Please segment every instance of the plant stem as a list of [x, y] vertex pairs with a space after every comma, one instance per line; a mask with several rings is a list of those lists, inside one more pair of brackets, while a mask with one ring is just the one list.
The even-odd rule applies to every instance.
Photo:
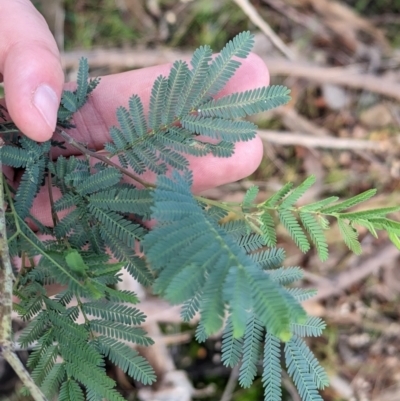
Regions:
[[[12, 309], [13, 279], [13, 273], [10, 260], [6, 232], [5, 207], [3, 187], [3, 177], [0, 159], [0, 353], [13, 369], [20, 378], [25, 386], [28, 388], [35, 401], [46, 401], [46, 398], [40, 390], [35, 384], [27, 371], [12, 348], [12, 321], [11, 317]], [[0, 148], [4, 145], [4, 141], [0, 141]]]
[[127, 176], [144, 186], [146, 188], [154, 188], [155, 185], [143, 180], [129, 171], [120, 166], [112, 161], [108, 158], [96, 152], [91, 151], [84, 146], [79, 143], [75, 140], [63, 130], [59, 130], [58, 132], [67, 142], [69, 144], [77, 149], [84, 154], [95, 158], [117, 169]]
[[[3, 176], [1, 172], [0, 177], [0, 188], [1, 186], [0, 195], [0, 347], [6, 346], [11, 340], [11, 322], [12, 300], [13, 274], [9, 257], [8, 246], [6, 235], [6, 223], [5, 218], [3, 185], [2, 184]], [[0, 162], [0, 172], [1, 170], [1, 160]], [[0, 147], [4, 144], [0, 143]]]
[[36, 385], [28, 372], [16, 354], [16, 353], [11, 350], [11, 347], [2, 347], [2, 355], [4, 358], [10, 365], [14, 370], [21, 380], [26, 388], [29, 390], [31, 395], [35, 401], [47, 401], [46, 397]]

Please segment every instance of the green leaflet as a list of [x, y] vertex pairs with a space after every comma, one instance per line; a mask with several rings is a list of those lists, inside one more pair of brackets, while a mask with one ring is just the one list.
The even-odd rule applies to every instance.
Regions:
[[282, 397], [281, 382], [280, 342], [279, 339], [269, 333], [265, 333], [265, 338], [264, 351], [262, 380], [264, 388], [264, 401], [280, 401]]
[[230, 95], [220, 98], [216, 100], [212, 100], [200, 106], [198, 113], [208, 117], [239, 118], [258, 113], [274, 108], [287, 103], [290, 99], [289, 95], [290, 91], [285, 87], [277, 85], [279, 86], [269, 86]]
[[[206, 80], [205, 80], [199, 101], [214, 95], [220, 91], [234, 74], [236, 70], [240, 65], [240, 62], [232, 58], [234, 57], [243, 58], [247, 57], [253, 46], [254, 38], [249, 31], [243, 32], [236, 36], [230, 41], [226, 45], [221, 51], [219, 55], [212, 61]], [[195, 107], [200, 103], [201, 102], [196, 102]]]
[[343, 219], [338, 219], [338, 223], [339, 229], [344, 241], [351, 251], [353, 251], [356, 255], [361, 254], [362, 250], [361, 245], [358, 239], [358, 234], [356, 230], [351, 226], [346, 223]]
[[323, 401], [318, 392], [318, 386], [315, 379], [310, 371], [311, 366], [308, 363], [304, 356], [304, 347], [306, 347], [305, 343], [299, 342], [300, 338], [292, 337], [294, 338], [285, 344], [285, 360], [288, 373], [292, 378], [303, 401]]
[[108, 358], [113, 363], [118, 366], [131, 377], [136, 380], [139, 381], [145, 385], [149, 385], [156, 381], [156, 377], [154, 371], [147, 361], [147, 360], [140, 356], [135, 350], [123, 343], [116, 343], [109, 338], [100, 335], [99, 340], [99, 348], [101, 353]]
[[280, 209], [278, 214], [282, 224], [289, 233], [292, 238], [296, 244], [302, 252], [307, 252], [310, 248], [308, 240], [296, 218], [290, 210]]
[[220, 118], [209, 118], [192, 115], [188, 115], [181, 118], [180, 122], [183, 127], [197, 134], [206, 136], [214, 139], [218, 139], [231, 142], [248, 141], [254, 138], [256, 134], [256, 126], [251, 122], [236, 120], [228, 120]]
[[165, 100], [161, 117], [162, 124], [168, 124], [172, 123], [175, 119], [179, 111], [179, 107], [180, 97], [183, 91], [189, 71], [188, 67], [186, 63], [182, 61], [176, 61], [173, 65], [169, 74]]
[[222, 344], [221, 348], [222, 354], [222, 362], [224, 366], [233, 367], [237, 365], [241, 359], [243, 342], [242, 338], [237, 339], [233, 332], [234, 327], [230, 318], [229, 318], [224, 330], [222, 337]]
[[252, 186], [247, 190], [242, 203], [242, 207], [244, 211], [246, 211], [250, 209], [257, 196], [259, 189], [257, 186]]
[[279, 208], [285, 209], [293, 205], [315, 182], [316, 180], [315, 176], [311, 175], [302, 183], [297, 187], [290, 192], [283, 200], [280, 205]]
[[326, 324], [321, 318], [309, 316], [306, 322], [302, 324], [300, 323], [293, 323], [291, 326], [294, 333], [295, 334], [300, 337], [315, 336], [322, 336], [322, 331], [326, 328]]
[[253, 381], [257, 371], [257, 363], [261, 354], [261, 350], [263, 335], [263, 325], [254, 316], [249, 319], [244, 336], [243, 349], [243, 361], [239, 371], [239, 384], [245, 388], [250, 387]]
[[300, 211], [299, 216], [301, 222], [306, 230], [310, 236], [312, 242], [316, 247], [319, 256], [322, 262], [328, 260], [328, 247], [323, 230], [323, 229], [313, 215]]
[[[148, 122], [149, 128], [155, 130], [160, 126], [161, 122], [166, 93], [168, 84], [168, 80], [162, 76], [158, 76], [156, 80], [153, 85], [150, 101], [150, 106]], [[133, 131], [133, 127], [129, 127], [129, 131]]]
[[212, 51], [209, 46], [202, 46], [194, 52], [191, 60], [192, 70], [190, 70], [186, 77], [186, 81], [184, 87], [186, 88], [181, 95], [176, 111], [176, 115], [179, 116], [186, 114], [191, 111], [202, 91], [203, 85], [208, 73], [209, 62], [211, 61]]
[[349, 199], [332, 206], [328, 206], [321, 209], [321, 212], [327, 214], [340, 212], [346, 209], [357, 205], [369, 199], [376, 194], [376, 189], [371, 189]]
[[59, 398], [60, 401], [84, 401], [84, 395], [82, 390], [78, 383], [75, 380], [71, 379], [66, 381], [65, 381], [62, 385], [60, 389]]

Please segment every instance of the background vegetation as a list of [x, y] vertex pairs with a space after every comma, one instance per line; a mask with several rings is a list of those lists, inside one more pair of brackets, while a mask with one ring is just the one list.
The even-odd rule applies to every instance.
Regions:
[[[317, 0], [221, 0], [217, 2], [209, 0], [43, 0], [34, 2], [47, 19], [62, 52], [67, 79], [75, 79], [77, 62], [81, 55], [88, 57], [94, 76], [171, 61], [202, 44], [209, 44], [216, 50], [239, 32], [248, 29], [257, 33], [256, 51], [270, 67], [272, 83], [283, 83], [292, 89], [293, 99], [289, 105], [257, 117], [265, 149], [265, 157], [259, 169], [247, 180], [210, 191], [206, 195], [221, 199], [241, 199], [244, 190], [254, 184], [260, 187], [260, 200], [289, 180], [298, 185], [307, 175], [314, 174], [317, 178], [315, 189], [304, 202], [332, 195], [349, 197], [373, 187], [381, 194], [367, 207], [399, 204], [400, 178], [399, 104], [400, 96], [400, 0], [355, 0], [341, 1]], [[376, 240], [366, 233], [362, 237], [364, 252], [361, 257], [352, 256], [334, 233], [328, 238], [332, 257], [322, 264], [313, 251], [305, 256], [298, 251], [283, 231], [278, 242], [291, 256], [287, 263], [304, 267], [307, 273], [303, 285], [319, 289], [319, 295], [307, 304], [307, 311], [326, 320], [328, 327], [321, 338], [313, 339], [312, 348], [331, 376], [331, 386], [322, 393], [325, 401], [357, 400], [390, 401], [400, 400], [400, 271], [397, 267], [399, 254], [385, 238]], [[259, 400], [262, 396], [261, 382], [247, 391], [236, 387], [237, 373], [224, 368], [220, 362], [220, 337], [199, 346], [193, 340], [194, 327], [180, 324], [173, 309], [158, 313], [167, 305], [151, 297], [144, 300], [142, 309], [150, 317], [148, 330], [153, 337], [158, 336], [160, 345], [150, 356], [159, 372], [170, 380], [169, 387], [161, 386], [153, 390], [160, 396], [168, 394], [178, 400], [183, 400], [182, 395], [210, 400]], [[9, 370], [0, 360], [0, 394], [5, 394], [1, 400], [19, 398]], [[117, 378], [124, 396], [135, 399], [139, 388], [117, 370], [110, 370], [110, 375]], [[299, 400], [289, 380], [285, 380], [284, 396], [287, 401]], [[184, 382], [176, 372], [176, 368], [186, 370], [189, 380]], [[139, 393], [142, 400], [151, 399], [152, 395], [142, 389]], [[187, 383], [189, 387], [183, 390], [182, 383]]]

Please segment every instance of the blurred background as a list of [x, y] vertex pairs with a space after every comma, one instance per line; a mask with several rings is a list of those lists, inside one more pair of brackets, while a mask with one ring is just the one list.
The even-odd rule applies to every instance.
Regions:
[[[256, 117], [264, 144], [264, 159], [257, 171], [247, 179], [207, 192], [207, 196], [217, 199], [241, 199], [244, 191], [252, 184], [260, 186], [260, 199], [265, 198], [289, 180], [297, 184], [312, 173], [317, 177], [317, 183], [302, 201], [308, 202], [332, 195], [350, 197], [370, 188], [377, 188], [379, 195], [368, 202], [368, 208], [399, 204], [400, 186], [400, 0], [179, 0], [43, 0], [34, 2], [47, 21], [61, 50], [67, 80], [75, 79], [79, 57], [88, 57], [92, 77], [173, 61], [188, 55], [199, 45], [208, 44], [216, 51], [239, 32], [250, 29], [256, 36], [255, 52], [264, 59], [271, 73], [271, 82], [284, 84], [292, 90], [292, 100], [288, 105]], [[307, 271], [302, 286], [318, 288], [318, 296], [305, 305], [309, 313], [323, 317], [328, 323], [324, 335], [309, 342], [331, 379], [331, 386], [322, 392], [323, 401], [400, 401], [400, 270], [398, 266], [398, 251], [383, 236], [377, 239], [361, 231], [363, 255], [358, 257], [349, 253], [334, 229], [329, 232], [330, 259], [322, 264], [313, 251], [303, 256], [283, 231], [278, 239], [289, 255], [286, 265], [299, 265]], [[149, 316], [147, 329], [158, 343], [152, 350], [142, 350], [159, 372], [159, 385], [153, 389], [143, 389], [121, 372], [110, 367], [110, 375], [117, 380], [119, 388], [127, 399], [185, 401], [191, 399], [249, 401], [264, 399], [260, 377], [250, 389], [241, 389], [237, 383], [237, 371], [224, 368], [220, 362], [220, 337], [216, 336], [200, 346], [193, 339], [195, 326], [179, 324], [179, 311], [154, 298], [147, 297], [140, 308]], [[0, 400], [27, 400], [18, 394], [18, 385], [9, 369], [0, 362]], [[284, 401], [300, 401], [291, 381], [283, 375]], [[19, 355], [26, 360], [26, 351]]]

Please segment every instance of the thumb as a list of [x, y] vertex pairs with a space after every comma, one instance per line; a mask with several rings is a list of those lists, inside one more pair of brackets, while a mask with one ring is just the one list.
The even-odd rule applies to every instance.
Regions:
[[14, 1], [0, 0], [0, 51], [0, 74], [3, 75], [6, 107], [12, 120], [23, 133], [30, 138], [37, 141], [44, 141], [50, 139], [54, 131], [56, 124], [58, 107], [62, 91], [64, 79], [59, 53], [54, 39], [44, 19], [38, 12], [29, 0]]

